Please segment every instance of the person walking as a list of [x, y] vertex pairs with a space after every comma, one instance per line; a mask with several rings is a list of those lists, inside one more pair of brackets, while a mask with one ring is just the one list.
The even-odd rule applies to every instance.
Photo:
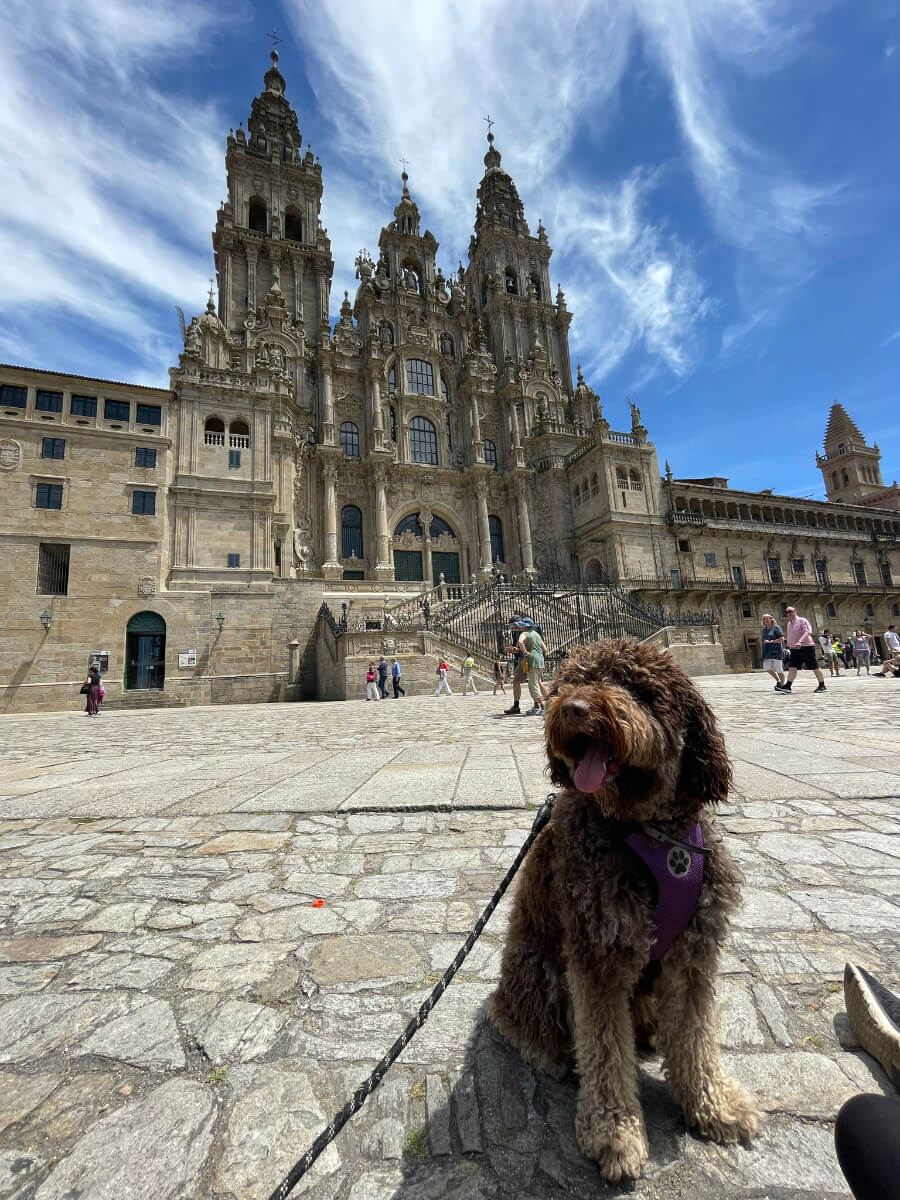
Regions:
[[861, 667], [865, 666], [866, 674], [870, 675], [870, 662], [871, 644], [868, 635], [857, 628], [853, 636], [854, 655], [856, 660], [857, 668], [856, 673], [858, 677], [861, 672]]
[[846, 668], [849, 670], [855, 665], [854, 660], [854, 651], [853, 642], [848, 634], [843, 640], [843, 656]]
[[493, 671], [494, 685], [492, 695], [496, 695], [498, 687], [504, 695], [506, 694], [504, 682], [504, 666], [502, 658], [498, 653], [493, 665]]
[[474, 657], [470, 653], [463, 661], [461, 669], [461, 675], [463, 679], [463, 688], [462, 695], [465, 697], [468, 693], [470, 685], [474, 695], [478, 694], [473, 676], [473, 672], [475, 665]]
[[516, 655], [516, 667], [513, 678], [513, 704], [504, 711], [504, 715], [519, 715], [522, 684], [526, 682], [532, 699], [532, 707], [526, 715], [539, 715], [543, 710], [544, 700], [541, 688], [541, 674], [544, 668], [543, 641], [535, 629], [534, 622], [529, 618], [515, 615], [510, 622], [511, 628], [516, 637], [515, 645], [507, 647], [508, 651]]
[[378, 683], [381, 699], [387, 699], [387, 686], [388, 664], [383, 654], [379, 659], [377, 669]]
[[392, 657], [390, 661], [393, 692], [393, 697], [398, 699], [400, 695], [406, 696], [406, 692], [401, 683], [402, 671], [401, 667], [396, 657]]
[[762, 669], [771, 675], [776, 684], [784, 684], [786, 676], [783, 669], [783, 656], [784, 634], [782, 629], [775, 621], [771, 614], [764, 614], [762, 618]]
[[366, 674], [366, 701], [377, 701], [380, 699], [377, 681], [377, 674], [374, 662], [370, 662]]
[[87, 686], [86, 701], [86, 714], [90, 716], [98, 715], [100, 699], [101, 681], [101, 673], [97, 663], [91, 663], [83, 686]]
[[822, 636], [819, 639], [830, 675], [837, 678], [840, 674], [838, 653], [833, 643], [833, 636], [828, 629], [824, 629]]
[[816, 659], [815, 644], [810, 623], [806, 618], [800, 617], [794, 607], [790, 606], [786, 610], [788, 619], [786, 634], [787, 644], [790, 654], [790, 665], [786, 684], [775, 684], [775, 690], [781, 694], [791, 694], [793, 682], [799, 670], [805, 667], [813, 670], [818, 682], [816, 692], [823, 693], [827, 690], [824, 681], [824, 677]]
[[438, 684], [434, 694], [436, 696], [440, 695], [444, 691], [449, 695], [453, 694], [449, 684], [449, 680], [448, 676], [449, 668], [445, 660], [441, 657], [437, 670]]

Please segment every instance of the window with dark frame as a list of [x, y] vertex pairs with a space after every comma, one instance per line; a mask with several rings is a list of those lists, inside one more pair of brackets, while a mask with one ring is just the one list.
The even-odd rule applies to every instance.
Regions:
[[136, 407], [136, 422], [142, 425], [161, 426], [161, 406], [144, 404], [138, 403]]
[[744, 601], [741, 605], [741, 611], [742, 619], [752, 619], [752, 607], [750, 602]]
[[41, 459], [58, 459], [60, 460], [65, 458], [65, 439], [49, 437], [42, 438]]
[[104, 402], [104, 419], [114, 421], [119, 421], [128, 422], [130, 418], [130, 403], [122, 401], [106, 399]]
[[410, 454], [413, 462], [428, 465], [438, 465], [436, 429], [428, 419], [421, 417], [414, 417], [410, 423]]
[[784, 621], [787, 617], [787, 602], [780, 602], [779, 608], [780, 618]]
[[836, 618], [836, 608], [835, 604], [830, 602], [826, 604], [826, 613], [829, 618]]
[[74, 416], [92, 417], [96, 417], [97, 413], [97, 400], [96, 396], [79, 395], [73, 394], [70, 399], [70, 414]]
[[346, 421], [340, 425], [340, 445], [343, 452], [346, 457], [358, 458], [360, 454], [359, 431], [357, 426], [354, 422]]
[[133, 515], [155, 515], [156, 507], [156, 491], [134, 490], [132, 494], [132, 506], [131, 511]]
[[874, 607], [871, 602], [868, 602], [865, 607], [865, 614], [867, 618], [871, 618], [875, 615], [874, 611]]
[[704, 556], [705, 562], [705, 566], [708, 568], [716, 568], [716, 552], [706, 552]]
[[363, 527], [361, 510], [356, 505], [345, 505], [341, 511], [341, 556], [345, 559], [350, 558], [363, 559]]
[[54, 391], [42, 390], [37, 390], [35, 401], [35, 411], [54, 413], [62, 413], [63, 407], [63, 393]]
[[229, 553], [227, 556], [227, 568], [240, 568], [240, 553]]
[[484, 449], [484, 462], [496, 470], [498, 466], [496, 444], [490, 439], [484, 439], [483, 445]]
[[778, 583], [782, 582], [782, 578], [780, 558], [776, 557], [768, 558], [768, 566], [770, 582]]
[[37, 483], [35, 490], [35, 508], [61, 510], [62, 506], [63, 490], [63, 484]]
[[22, 386], [4, 384], [0, 386], [0, 407], [15, 408], [26, 408], [27, 402], [27, 388]]
[[491, 551], [491, 561], [494, 562], [500, 561], [505, 563], [505, 556], [502, 523], [500, 518], [495, 515], [489, 515], [488, 521], [489, 527]]
[[409, 359], [406, 364], [407, 370], [407, 382], [408, 390], [412, 393], [426, 395], [434, 395], [434, 371], [431, 363], [425, 360], [415, 359]]
[[679, 552], [690, 552], [690, 544], [689, 540], [685, 539], [678, 539], [678, 548]]
[[792, 572], [795, 574], [801, 574], [805, 573], [805, 560], [802, 558], [795, 558], [791, 560], [792, 566]]
[[236, 468], [240, 468], [241, 464], [241, 450], [229, 450], [228, 464], [229, 469]]
[[867, 581], [866, 571], [864, 562], [859, 561], [853, 561], [853, 567], [856, 583], [859, 585], [866, 585]]
[[881, 562], [879, 567], [882, 583], [884, 586], [889, 588], [893, 586], [892, 574], [890, 566], [887, 562]]
[[70, 557], [70, 548], [69, 544], [41, 543], [39, 549], [37, 585], [37, 595], [67, 595]]
[[140, 447], [136, 447], [135, 452], [135, 466], [139, 468], [151, 469], [155, 469], [157, 464], [157, 452], [155, 448]]

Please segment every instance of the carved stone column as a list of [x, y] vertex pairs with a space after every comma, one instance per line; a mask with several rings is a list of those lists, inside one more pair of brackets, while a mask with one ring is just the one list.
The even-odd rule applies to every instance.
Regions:
[[372, 449], [382, 449], [384, 444], [384, 436], [383, 419], [378, 381], [378, 363], [370, 363], [367, 368], [366, 380], [369, 394], [370, 426], [372, 433]]
[[337, 524], [336, 491], [337, 469], [331, 465], [324, 465], [322, 471], [324, 497], [323, 514], [323, 526], [325, 550], [325, 560], [322, 565], [323, 578], [336, 579], [342, 578], [342, 567], [338, 557], [338, 531]]
[[385, 488], [386, 468], [384, 463], [378, 462], [372, 465], [375, 489], [375, 499], [374, 503], [375, 519], [376, 554], [375, 577], [380, 580], [393, 580], [394, 570], [390, 555], [390, 541], [387, 518], [386, 492]]
[[491, 570], [491, 553], [490, 530], [487, 497], [487, 486], [484, 480], [478, 479], [475, 484], [477, 507], [480, 560], [481, 575], [489, 578]]
[[330, 361], [320, 361], [322, 397], [322, 440], [325, 445], [335, 445], [334, 411], [333, 398], [332, 373]]
[[423, 508], [418, 514], [418, 518], [423, 531], [423, 579], [427, 586], [433, 586], [432, 553], [430, 530], [432, 518], [431, 509]]
[[527, 491], [524, 483], [520, 483], [517, 490], [518, 526], [521, 559], [523, 570], [528, 573], [534, 573], [532, 534], [528, 506]]
[[258, 251], [255, 246], [246, 246], [245, 250], [247, 265], [247, 279], [248, 309], [254, 312], [257, 306], [257, 269]]
[[471, 415], [472, 439], [476, 462], [484, 462], [484, 446], [481, 435], [478, 399], [477, 394], [473, 392], [471, 399]]
[[318, 287], [320, 310], [320, 321], [323, 326], [329, 326], [329, 314], [328, 307], [329, 293], [327, 277], [324, 270], [320, 269], [317, 274]]
[[298, 323], [303, 321], [303, 285], [304, 263], [302, 256], [298, 254], [292, 254], [291, 259], [293, 268], [294, 284], [294, 311], [295, 319]]

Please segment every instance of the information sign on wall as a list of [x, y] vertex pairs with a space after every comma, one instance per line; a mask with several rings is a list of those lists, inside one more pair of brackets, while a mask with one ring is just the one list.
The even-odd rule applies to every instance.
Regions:
[[101, 673], [107, 673], [109, 669], [109, 656], [110, 652], [108, 650], [92, 651], [89, 656], [88, 663], [89, 667], [93, 665], [97, 665]]
[[195, 648], [184, 652], [179, 652], [178, 659], [179, 668], [185, 668], [197, 666], [197, 653]]

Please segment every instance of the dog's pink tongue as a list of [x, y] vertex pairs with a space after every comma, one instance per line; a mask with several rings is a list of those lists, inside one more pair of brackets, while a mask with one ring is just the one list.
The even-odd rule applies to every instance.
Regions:
[[583, 793], [590, 794], [596, 791], [602, 785], [607, 773], [607, 759], [599, 748], [591, 747], [577, 766], [574, 777], [575, 786]]

